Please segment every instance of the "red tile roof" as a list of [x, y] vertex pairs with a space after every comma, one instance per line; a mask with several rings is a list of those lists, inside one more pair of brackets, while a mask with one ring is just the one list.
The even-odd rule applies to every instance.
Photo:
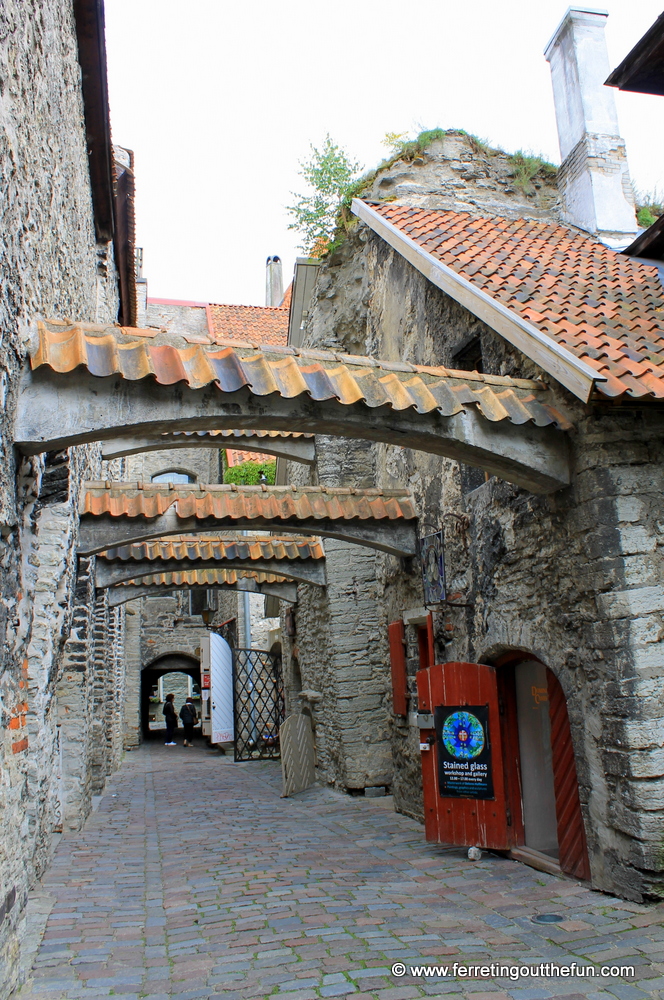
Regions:
[[595, 384], [598, 394], [611, 397], [629, 396], [644, 401], [664, 398], [664, 288], [656, 267], [615, 252], [590, 238], [559, 225], [527, 220], [483, 217], [449, 211], [428, 211], [390, 203], [373, 205], [374, 210], [434, 257], [509, 308], [606, 377], [608, 381]]
[[228, 340], [252, 341], [263, 344], [286, 345], [288, 336], [289, 306], [267, 307], [239, 305], [224, 305], [210, 304], [207, 309], [208, 329], [211, 343], [218, 343], [221, 339]]

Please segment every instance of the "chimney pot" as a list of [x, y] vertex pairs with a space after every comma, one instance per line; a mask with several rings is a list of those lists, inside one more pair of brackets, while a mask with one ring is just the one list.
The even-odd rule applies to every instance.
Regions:
[[266, 306], [279, 306], [284, 297], [283, 288], [282, 265], [280, 258], [275, 255], [267, 258], [266, 265], [266, 298], [265, 302]]

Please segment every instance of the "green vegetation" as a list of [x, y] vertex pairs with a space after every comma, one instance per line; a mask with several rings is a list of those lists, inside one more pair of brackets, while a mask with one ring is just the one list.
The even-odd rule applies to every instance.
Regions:
[[301, 162], [300, 174], [310, 186], [312, 193], [305, 195], [294, 194], [298, 200], [296, 204], [287, 208], [294, 220], [287, 228], [297, 230], [303, 239], [300, 248], [307, 254], [314, 248], [327, 247], [334, 240], [339, 209], [354, 178], [361, 165], [349, 159], [345, 151], [332, 140], [328, 133], [321, 150], [311, 146], [312, 154], [309, 160]]
[[223, 480], [225, 484], [252, 485], [257, 485], [261, 483], [261, 474], [265, 475], [265, 484], [274, 486], [276, 470], [276, 461], [259, 462], [248, 460], [234, 466], [226, 467], [224, 471]]
[[557, 170], [556, 166], [531, 153], [527, 154], [520, 150], [507, 156], [512, 167], [512, 174], [514, 185], [527, 195], [534, 193], [536, 180], [545, 181], [551, 180], [556, 177]]
[[[514, 186], [529, 196], [540, 183], [553, 181], [558, 168], [539, 156], [519, 150], [513, 154], [505, 154], [505, 150], [491, 147], [488, 142], [461, 129], [435, 128], [421, 131], [415, 138], [410, 138], [406, 132], [388, 132], [382, 142], [390, 151], [390, 155], [375, 168], [357, 177], [359, 165], [351, 161], [344, 150], [327, 135], [323, 147], [319, 150], [312, 146], [312, 157], [301, 165], [301, 173], [313, 192], [308, 195], [296, 195], [299, 201], [288, 209], [294, 219], [288, 228], [298, 230], [302, 237], [301, 250], [313, 256], [328, 256], [340, 247], [357, 222], [351, 211], [352, 198], [361, 197], [371, 187], [379, 173], [388, 169], [400, 160], [410, 163], [421, 163], [425, 152], [434, 141], [443, 139], [448, 135], [464, 136], [475, 154], [490, 158], [499, 154], [507, 155], [511, 168]], [[394, 195], [381, 197], [382, 201], [396, 200]]]
[[648, 192], [636, 192], [636, 210], [637, 220], [640, 226], [647, 228], [654, 224], [657, 219], [664, 213], [664, 196], [656, 190]]

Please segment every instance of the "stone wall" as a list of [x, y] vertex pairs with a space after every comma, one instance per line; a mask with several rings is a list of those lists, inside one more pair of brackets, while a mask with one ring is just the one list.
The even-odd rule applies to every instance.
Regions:
[[68, 456], [46, 456], [16, 465], [12, 437], [20, 367], [24, 362], [23, 331], [36, 314], [111, 322], [118, 315], [112, 249], [95, 244], [76, 39], [71, 3], [58, 0], [6, 0], [0, 11], [0, 77], [4, 82], [0, 111], [0, 186], [3, 192], [0, 233], [0, 324], [3, 334], [0, 352], [0, 551], [0, 702], [3, 736], [0, 759], [0, 998], [8, 995], [18, 977], [18, 936], [28, 887], [48, 862], [52, 830], [62, 824], [62, 752], [55, 695], [70, 623], [69, 602], [73, 594], [77, 496], [81, 478], [94, 457], [92, 448], [72, 450]]
[[[661, 835], [664, 802], [663, 705], [661, 676], [664, 596], [662, 585], [662, 462], [658, 446], [664, 431], [664, 416], [653, 409], [584, 405], [550, 380], [532, 362], [434, 286], [364, 226], [358, 225], [343, 247], [322, 265], [307, 331], [307, 343], [391, 359], [454, 367], [454, 356], [478, 337], [486, 373], [547, 379], [557, 405], [574, 422], [572, 486], [544, 499], [453, 462], [385, 445], [368, 448], [364, 468], [379, 487], [411, 487], [423, 521], [445, 528], [449, 591], [462, 593], [466, 607], [435, 614], [436, 660], [490, 661], [511, 648], [537, 656], [556, 673], [567, 698], [594, 885], [633, 898], [664, 895]], [[326, 779], [343, 784], [357, 749], [327, 735], [340, 726], [338, 696], [332, 690], [339, 679], [352, 700], [359, 678], [334, 659], [337, 636], [352, 649], [356, 663], [375, 656], [385, 692], [390, 684], [385, 625], [422, 601], [419, 578], [391, 556], [376, 554], [374, 574], [357, 578], [353, 602], [376, 603], [373, 615], [355, 615], [335, 606], [334, 586], [323, 597], [301, 586], [296, 644], [302, 685], [323, 695], [315, 707], [318, 731], [327, 734], [321, 761]], [[391, 744], [394, 770], [392, 781], [398, 809], [421, 817], [421, 787], [416, 729], [391, 718], [389, 698], [383, 699], [384, 720], [371, 731]], [[357, 471], [339, 459], [339, 446], [317, 439], [317, 457], [327, 485], [354, 485]], [[362, 727], [368, 705], [350, 702], [349, 726]], [[415, 630], [409, 629], [409, 668], [413, 688], [417, 659]], [[328, 574], [334, 578], [334, 548], [326, 541]], [[358, 556], [346, 557], [346, 578], [349, 584]]]

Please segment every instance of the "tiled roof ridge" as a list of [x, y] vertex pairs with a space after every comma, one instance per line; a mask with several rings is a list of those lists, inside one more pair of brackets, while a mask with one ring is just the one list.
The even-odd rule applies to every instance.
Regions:
[[195, 570], [174, 570], [170, 572], [153, 574], [120, 582], [110, 587], [111, 591], [127, 586], [173, 585], [184, 583], [203, 586], [227, 583], [234, 583], [239, 579], [253, 579], [258, 583], [273, 583], [290, 582], [289, 578], [277, 573], [266, 573], [257, 571], [223, 568], [203, 568]]
[[290, 307], [282, 305], [275, 306], [253, 305], [229, 303], [221, 303], [211, 302], [207, 305], [216, 309], [226, 309], [257, 310], [261, 312], [282, 313], [288, 313]]

